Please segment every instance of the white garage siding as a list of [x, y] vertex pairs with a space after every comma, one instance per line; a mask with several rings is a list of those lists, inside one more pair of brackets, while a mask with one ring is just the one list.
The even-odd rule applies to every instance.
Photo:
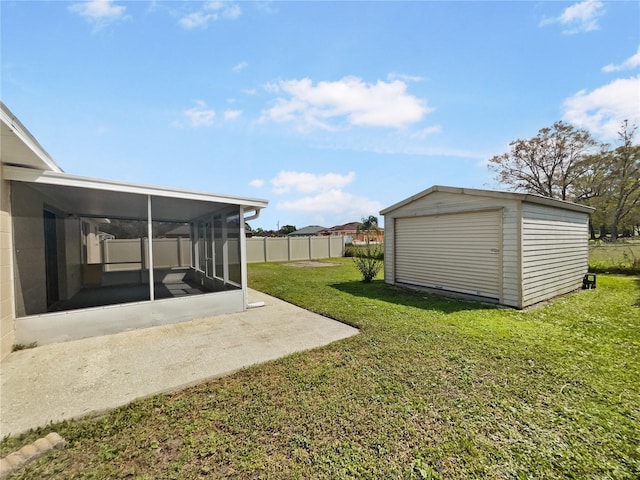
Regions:
[[501, 303], [510, 306], [519, 307], [520, 291], [520, 280], [519, 233], [520, 219], [519, 202], [501, 195], [485, 196], [461, 194], [462, 189], [447, 187], [436, 187], [440, 190], [434, 190], [426, 195], [418, 195], [399, 204], [385, 215], [385, 282], [390, 283], [395, 283], [395, 275], [396, 264], [394, 256], [398, 250], [395, 246], [396, 236], [393, 219], [408, 218], [436, 214], [459, 213], [472, 213], [480, 211], [496, 210], [500, 209], [502, 217], [502, 248], [501, 252], [502, 270], [502, 276], [501, 280], [502, 292]]
[[438, 215], [397, 219], [395, 223], [396, 243], [396, 281], [421, 286], [471, 294], [501, 300], [502, 210], [489, 211]]
[[[521, 308], [579, 288], [587, 268], [588, 242], [588, 218], [592, 208], [530, 194], [438, 186], [434, 186], [381, 211], [385, 218], [385, 282], [418, 285], [472, 293], [499, 299], [500, 304]], [[500, 252], [495, 256], [484, 257], [487, 249], [496, 250]], [[491, 220], [487, 217], [492, 210], [496, 216]]]
[[523, 294], [522, 307], [580, 288], [582, 279], [588, 268], [588, 214], [523, 202], [522, 213], [522, 248]]

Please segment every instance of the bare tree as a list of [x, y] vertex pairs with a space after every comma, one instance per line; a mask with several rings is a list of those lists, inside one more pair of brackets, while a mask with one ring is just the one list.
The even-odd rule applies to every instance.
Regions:
[[640, 207], [640, 146], [633, 144], [633, 139], [638, 127], [635, 125], [630, 127], [627, 120], [624, 120], [618, 133], [622, 144], [614, 150], [604, 153], [601, 161], [607, 169], [604, 192], [600, 195], [601, 202], [607, 209], [611, 231], [611, 238], [615, 241], [619, 234], [619, 229], [625, 220], [635, 215]]
[[599, 146], [588, 131], [576, 128], [559, 120], [550, 127], [542, 128], [535, 137], [527, 140], [520, 139], [510, 143], [510, 151], [490, 158], [489, 168], [497, 173], [496, 178], [500, 183], [511, 186], [515, 191], [523, 191], [563, 200], [575, 200], [574, 183], [584, 175], [589, 169], [591, 153]]

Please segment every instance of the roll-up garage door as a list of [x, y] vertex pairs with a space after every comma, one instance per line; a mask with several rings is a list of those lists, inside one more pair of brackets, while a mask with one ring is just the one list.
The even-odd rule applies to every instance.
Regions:
[[490, 211], [459, 213], [395, 219], [395, 278], [398, 282], [500, 299], [501, 275], [502, 214], [500, 210]]

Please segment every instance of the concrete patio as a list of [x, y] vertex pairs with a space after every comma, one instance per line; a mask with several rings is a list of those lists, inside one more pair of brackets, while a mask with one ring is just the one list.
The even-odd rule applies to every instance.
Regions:
[[14, 352], [0, 363], [0, 436], [15, 435], [47, 424], [112, 409], [142, 397], [175, 390], [214, 378], [227, 375], [244, 367], [269, 361], [296, 352], [311, 349], [357, 334], [357, 329], [302, 309], [257, 291], [249, 290], [250, 302], [265, 302], [265, 306], [239, 313], [55, 344]]

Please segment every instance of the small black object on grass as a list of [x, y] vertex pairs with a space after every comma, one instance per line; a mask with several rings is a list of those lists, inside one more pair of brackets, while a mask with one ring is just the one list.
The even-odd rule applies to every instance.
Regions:
[[583, 278], [583, 282], [582, 289], [595, 289], [596, 287], [596, 275], [594, 274], [586, 274]]

